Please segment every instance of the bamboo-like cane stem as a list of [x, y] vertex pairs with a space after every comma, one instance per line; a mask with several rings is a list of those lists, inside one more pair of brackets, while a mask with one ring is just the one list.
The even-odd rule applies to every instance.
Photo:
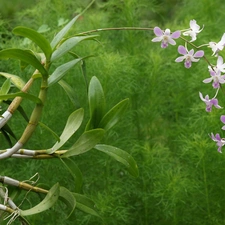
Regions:
[[[39, 94], [39, 98], [41, 99], [42, 103], [37, 103], [31, 115], [30, 120], [21, 137], [17, 143], [10, 149], [0, 155], [0, 159], [3, 159], [9, 157], [15, 153], [20, 149], [21, 149], [24, 144], [28, 141], [34, 132], [39, 120], [41, 116], [41, 114], [44, 104], [46, 98], [47, 90], [47, 77], [43, 77]], [[15, 103], [17, 106], [18, 107], [22, 100], [23, 99], [18, 97], [17, 101], [15, 98]], [[16, 109], [11, 107], [13, 111], [14, 109]]]
[[18, 187], [25, 190], [32, 191], [36, 192], [41, 193], [47, 194], [48, 192], [48, 190], [34, 186], [29, 184], [25, 182], [22, 182], [12, 178], [5, 176], [0, 176], [0, 182], [4, 184], [6, 184], [12, 186]]
[[46, 100], [47, 90], [48, 85], [47, 82], [47, 78], [42, 78], [42, 82], [39, 94], [39, 96], [38, 96], [42, 102], [41, 104], [37, 103], [31, 115], [30, 120], [21, 137], [18, 142], [25, 144], [30, 138], [34, 132], [38, 123], [40, 119], [41, 115], [45, 100]]

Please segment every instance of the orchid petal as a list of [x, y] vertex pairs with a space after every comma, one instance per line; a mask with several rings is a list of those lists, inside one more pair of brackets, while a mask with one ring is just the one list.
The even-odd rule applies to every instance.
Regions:
[[161, 37], [156, 37], [152, 39], [152, 42], [158, 42], [162, 41], [163, 38]]
[[220, 56], [218, 56], [217, 63], [217, 65], [222, 65], [223, 63], [223, 58]]
[[200, 50], [201, 51], [197, 51], [194, 55], [194, 57], [203, 57], [204, 55], [204, 51]]
[[222, 115], [220, 118], [221, 122], [223, 122], [225, 125], [225, 115]]
[[176, 31], [172, 33], [171, 37], [175, 39], [179, 38], [181, 34], [181, 32], [180, 31]]
[[201, 59], [197, 59], [193, 57], [191, 57], [191, 61], [193, 62], [197, 62]]
[[181, 62], [186, 58], [183, 56], [178, 57], [176, 60], [175, 58], [175, 62]]
[[186, 68], [190, 68], [192, 64], [192, 62], [187, 60], [186, 60], [184, 64]]
[[169, 38], [168, 42], [172, 45], [176, 45], [176, 42], [171, 38]]
[[204, 83], [210, 83], [212, 80], [212, 78], [206, 78], [208, 79], [204, 79], [203, 82]]
[[202, 101], [206, 101], [205, 100], [203, 97], [203, 96], [201, 92], [199, 92], [199, 96]]
[[178, 52], [183, 55], [186, 55], [187, 53], [187, 51], [185, 47], [181, 45], [178, 47]]
[[162, 36], [163, 35], [163, 31], [158, 27], [155, 27], [154, 30], [155, 35], [158, 36]]
[[189, 52], [189, 55], [193, 56], [194, 52], [194, 50], [192, 48]]

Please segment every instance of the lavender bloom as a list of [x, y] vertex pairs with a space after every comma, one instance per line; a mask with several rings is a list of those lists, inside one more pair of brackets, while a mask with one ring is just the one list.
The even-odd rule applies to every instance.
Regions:
[[218, 43], [214, 42], [209, 42], [209, 46], [212, 50], [213, 52], [212, 57], [213, 55], [218, 56], [218, 52], [222, 50], [223, 50], [223, 49], [225, 45], [225, 33], [224, 33], [221, 39]]
[[201, 51], [197, 51], [194, 55], [194, 51], [193, 49], [189, 51], [183, 46], [180, 45], [178, 48], [178, 52], [184, 56], [182, 56], [178, 57], [175, 61], [176, 62], [183, 62], [181, 61], [185, 60], [184, 65], [186, 68], [190, 68], [192, 64], [192, 62], [197, 62], [200, 60], [195, 58], [199, 58], [204, 56], [204, 51], [200, 50]]
[[206, 110], [207, 112], [211, 112], [212, 110], [212, 106], [214, 106], [219, 109], [222, 108], [222, 107], [218, 105], [218, 100], [215, 98], [209, 99], [209, 96], [207, 95], [206, 94], [205, 99], [203, 96], [201, 92], [199, 92], [199, 95], [202, 101], [205, 102], [206, 106]]
[[225, 75], [221, 75], [221, 71], [220, 70], [215, 68], [215, 70], [214, 70], [210, 67], [209, 66], [209, 70], [211, 77], [203, 80], [204, 83], [210, 83], [212, 80], [213, 82], [212, 84], [213, 88], [218, 89], [220, 86], [220, 84], [224, 84], [225, 82]]
[[179, 38], [181, 34], [180, 31], [176, 31], [171, 34], [170, 29], [166, 29], [165, 31], [161, 30], [159, 27], [155, 27], [154, 30], [154, 32], [157, 37], [153, 38], [152, 41], [153, 42], [161, 42], [162, 40], [161, 47], [164, 48], [168, 47], [168, 43], [172, 45], [174, 45], [177, 43], [172, 39], [176, 39]]
[[200, 27], [196, 22], [196, 20], [191, 20], [190, 23], [190, 29], [182, 34], [185, 36], [191, 36], [191, 38], [192, 38], [190, 42], [192, 42], [196, 40], [196, 38], [197, 34], [201, 32], [203, 29], [204, 28], [200, 29]]
[[222, 137], [222, 140], [220, 136], [218, 133], [214, 136], [213, 132], [212, 134], [211, 132], [211, 136], [210, 136], [213, 141], [217, 142], [218, 150], [219, 153], [222, 153], [221, 149], [222, 147], [223, 145], [224, 147], [225, 141]]
[[[225, 124], [225, 115], [222, 115], [220, 118], [221, 122], [223, 122]], [[222, 130], [225, 130], [225, 125], [222, 127]]]

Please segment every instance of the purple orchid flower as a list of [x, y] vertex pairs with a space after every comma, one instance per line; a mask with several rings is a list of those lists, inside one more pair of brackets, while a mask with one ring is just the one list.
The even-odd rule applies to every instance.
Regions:
[[196, 58], [200, 58], [204, 56], [204, 51], [200, 50], [201, 51], [197, 51], [194, 55], [194, 51], [193, 49], [189, 51], [185, 47], [180, 45], [178, 48], [178, 52], [184, 56], [182, 56], [178, 57], [175, 61], [176, 62], [183, 62], [181, 61], [185, 60], [184, 65], [186, 68], [190, 68], [192, 64], [192, 62], [199, 62], [197, 61], [201, 60]]
[[210, 136], [212, 140], [216, 142], [218, 147], [218, 152], [221, 153], [223, 152], [221, 150], [222, 146], [224, 146], [225, 142], [224, 138], [223, 137], [222, 139], [218, 133], [214, 136], [213, 132], [212, 134], [211, 132], [211, 136]]
[[172, 39], [176, 39], [180, 37], [181, 33], [180, 31], [176, 31], [171, 34], [171, 33], [170, 29], [166, 29], [165, 31], [161, 30], [159, 27], [155, 27], [154, 30], [154, 32], [157, 37], [153, 38], [152, 41], [153, 42], [161, 42], [162, 40], [161, 47], [164, 48], [168, 47], [168, 44], [174, 45], [177, 43]]
[[205, 99], [203, 96], [201, 92], [199, 92], [199, 95], [202, 101], [205, 102], [206, 106], [206, 110], [207, 112], [211, 112], [212, 110], [212, 106], [214, 106], [219, 109], [222, 108], [222, 107], [218, 105], [218, 100], [215, 98], [209, 99], [209, 96], [207, 95], [206, 94]]
[[221, 71], [215, 67], [213, 70], [209, 65], [209, 70], [211, 77], [203, 80], [204, 83], [210, 83], [212, 80], [213, 82], [212, 84], [213, 88], [218, 89], [220, 86], [220, 84], [224, 84], [225, 82], [225, 75], [221, 75]]

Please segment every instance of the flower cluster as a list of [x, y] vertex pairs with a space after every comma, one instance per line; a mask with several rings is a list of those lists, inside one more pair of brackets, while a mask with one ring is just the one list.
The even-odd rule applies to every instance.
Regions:
[[[204, 79], [203, 83], [207, 84], [208, 83], [212, 83], [212, 87], [217, 91], [212, 99], [207, 94], [204, 98], [202, 92], [199, 92], [199, 96], [201, 100], [205, 103], [206, 107], [206, 112], [211, 112], [213, 106], [218, 109], [222, 108], [218, 102], [217, 96], [220, 89], [221, 85], [225, 83], [225, 64], [223, 58], [219, 55], [220, 51], [224, 49], [225, 45], [225, 32], [222, 36], [221, 39], [218, 43], [213, 41], [211, 41], [198, 47], [192, 43], [197, 39], [197, 35], [203, 30], [204, 26], [200, 27], [195, 20], [191, 20], [189, 25], [191, 26], [187, 29], [183, 30], [178, 30], [172, 33], [168, 27], [165, 31], [158, 27], [154, 27], [154, 34], [157, 36], [151, 40], [154, 42], [161, 42], [161, 47], [166, 48], [170, 45], [176, 45], [176, 41], [174, 40], [179, 38], [184, 41], [184, 45], [178, 45], [178, 52], [181, 56], [177, 57], [174, 62], [184, 62], [184, 68], [191, 68], [193, 62], [198, 62], [202, 58], [204, 58], [208, 65], [209, 78]], [[204, 51], [199, 49], [206, 46], [212, 49], [212, 56], [214, 56], [218, 59], [216, 65], [211, 64], [204, 55]], [[215, 134], [215, 136], [212, 132], [210, 136], [213, 141], [215, 141], [218, 147], [218, 150], [221, 154], [222, 148], [225, 144], [225, 138], [221, 138], [219, 134]], [[222, 130], [225, 130], [225, 115], [222, 115], [220, 119], [223, 124]], [[181, 35], [185, 36], [189, 36], [191, 38], [189, 41], [181, 36]], [[192, 47], [191, 50], [188, 50], [187, 45], [189, 45]]]
[[[161, 42], [161, 47], [164, 48], [168, 47], [168, 44], [175, 45], [176, 45], [175, 39], [179, 38], [181, 35], [181, 31], [176, 31], [172, 33], [171, 32], [168, 28], [164, 31], [159, 28], [160, 27], [154, 27], [154, 32], [157, 37], [153, 38], [152, 41], [155, 42]], [[204, 51], [200, 50], [195, 53], [193, 49], [189, 50], [185, 47], [181, 45], [178, 47], [178, 51], [182, 56], [178, 57], [175, 61], [180, 62], [184, 61], [184, 65], [186, 68], [190, 68], [192, 64], [192, 62], [198, 62], [200, 58], [204, 56]], [[183, 33], [184, 36], [190, 36], [191, 38], [191, 42], [195, 41], [198, 33], [200, 33], [202, 30], [195, 20], [191, 20], [190, 23], [190, 28], [185, 30]]]

